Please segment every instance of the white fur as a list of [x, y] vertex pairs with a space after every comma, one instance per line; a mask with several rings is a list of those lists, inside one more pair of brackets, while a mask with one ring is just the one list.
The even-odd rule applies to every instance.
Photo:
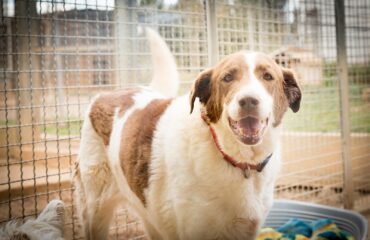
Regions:
[[141, 91], [133, 96], [134, 104], [131, 108], [127, 110], [123, 116], [119, 118], [118, 113], [120, 109], [116, 108], [110, 139], [110, 144], [107, 150], [102, 140], [95, 131], [92, 125], [89, 116], [91, 106], [86, 114], [81, 135], [82, 135], [78, 157], [78, 163], [74, 179], [76, 190], [76, 199], [81, 221], [84, 227], [86, 239], [106, 239], [108, 234], [108, 228], [115, 209], [120, 203], [125, 204], [135, 209], [137, 213], [143, 220], [145, 226], [149, 234], [154, 237], [158, 236], [158, 232], [150, 221], [150, 218], [137, 196], [131, 190], [122, 172], [119, 158], [122, 128], [123, 129], [129, 116], [136, 110], [141, 109], [148, 105], [154, 99], [159, 99], [164, 97], [160, 94], [144, 88]]
[[177, 95], [179, 84], [179, 76], [175, 60], [168, 47], [162, 38], [158, 34], [158, 33], [149, 28], [145, 28], [145, 31], [150, 44], [150, 48], [151, 52], [153, 67], [153, 75], [150, 87], [154, 89], [162, 94], [167, 97], [174, 97]]
[[0, 239], [18, 239], [23, 240], [21, 239], [41, 240], [39, 239], [48, 240], [60, 240], [64, 239], [63, 237], [64, 219], [64, 203], [59, 200], [52, 200], [45, 208], [38, 217], [37, 219], [28, 219], [25, 223], [20, 225], [17, 221], [12, 221], [8, 223], [0, 229]]
[[[152, 147], [152, 170], [155, 177], [151, 178], [146, 197], [148, 204], [148, 211], [161, 231], [163, 239], [254, 239], [256, 232], [252, 230], [248, 231], [251, 222], [258, 220], [257, 228], [262, 224], [272, 203], [274, 183], [280, 168], [280, 146], [279, 137], [280, 127], [274, 128], [268, 125], [261, 144], [254, 146], [247, 146], [237, 141], [227, 123], [227, 111], [224, 111], [221, 120], [213, 126], [217, 134], [222, 148], [226, 150], [228, 154], [241, 161], [256, 163], [263, 161], [269, 154], [273, 153], [271, 160], [261, 173], [253, 172], [249, 178], [245, 179], [240, 169], [233, 167], [224, 161], [211, 136], [208, 127], [200, 117], [199, 102], [196, 103], [194, 113], [189, 115], [188, 95], [174, 101], [159, 122]], [[256, 94], [264, 108], [260, 114], [266, 116], [272, 113], [272, 98], [256, 78], [253, 73], [254, 67], [254, 54], [245, 56], [251, 70], [250, 75], [251, 80], [249, 85], [241, 89], [239, 94], [245, 94], [252, 93]]]
[[230, 117], [235, 120], [239, 120], [239, 115], [238, 117], [239, 111], [239, 100], [246, 97], [251, 97], [257, 99], [259, 102], [259, 115], [261, 119], [265, 119], [272, 115], [273, 103], [272, 96], [268, 92], [263, 85], [257, 78], [254, 73], [256, 63], [255, 65], [256, 54], [250, 52], [245, 54], [245, 61], [248, 66], [249, 70], [248, 83], [244, 86], [236, 93], [231, 102], [232, 103], [227, 106], [227, 110]]
[[109, 167], [108, 158], [103, 141], [95, 131], [89, 117], [90, 106], [85, 118], [82, 128], [81, 133], [82, 138], [80, 143], [80, 147], [78, 155], [78, 159], [74, 175], [75, 193], [77, 208], [82, 225], [85, 231], [85, 239], [105, 239], [107, 235], [109, 224], [115, 208], [122, 200], [122, 196], [118, 193], [118, 189], [112, 176]]
[[[254, 239], [254, 233], [248, 231], [248, 221], [256, 219], [261, 225], [271, 205], [273, 197], [273, 186], [280, 164], [280, 149], [276, 130], [269, 129], [262, 143], [257, 146], [240, 146], [230, 132], [223, 128], [221, 123], [214, 126], [224, 147], [230, 155], [237, 159], [245, 159], [251, 162], [260, 162], [273, 151], [273, 155], [269, 163], [261, 173], [252, 172], [251, 178], [245, 179], [240, 169], [233, 167], [224, 161], [213, 140], [206, 125], [200, 117], [200, 112], [196, 111], [189, 117], [188, 97], [186, 96], [178, 99], [171, 105], [159, 122], [153, 145], [152, 167], [155, 177], [151, 178], [147, 193], [148, 207], [149, 214], [153, 217], [161, 232], [164, 239]], [[194, 108], [199, 110], [199, 104]]]
[[[130, 189], [121, 169], [119, 158], [121, 135], [127, 119], [134, 110], [145, 107], [151, 100], [162, 97], [148, 90], [144, 90], [134, 96], [134, 104], [120, 119], [116, 111], [109, 147], [106, 151], [102, 142], [94, 131], [87, 114], [82, 131], [81, 147], [79, 157], [81, 176], [76, 173], [76, 191], [79, 198], [81, 217], [85, 226], [88, 239], [105, 239], [111, 215], [119, 200], [134, 208], [143, 221], [151, 239], [254, 239], [257, 230], [263, 222], [272, 204], [274, 182], [280, 166], [280, 156], [279, 127], [275, 128], [268, 125], [262, 141], [257, 146], [247, 146], [236, 140], [227, 122], [228, 111], [224, 111], [220, 121], [213, 125], [223, 150], [236, 159], [256, 163], [263, 161], [267, 156], [273, 153], [271, 160], [260, 174], [253, 171], [247, 180], [241, 170], [232, 166], [223, 159], [212, 138], [208, 127], [201, 118], [199, 102], [196, 102], [193, 114], [189, 115], [190, 109], [187, 95], [174, 100], [160, 118], [153, 137], [148, 189], [144, 191], [146, 206], [141, 203], [138, 198]], [[272, 99], [264, 88], [253, 80], [250, 85], [242, 89], [240, 94], [245, 94], [249, 91], [266, 91], [257, 96], [263, 101], [267, 100], [262, 114], [267, 114], [272, 108]], [[255, 65], [253, 55], [247, 55], [246, 60], [251, 66]], [[168, 66], [162, 65], [156, 67], [165, 68]], [[169, 82], [161, 82], [166, 86]], [[255, 78], [252, 72], [250, 78]]]
[[126, 111], [124, 115], [120, 119], [118, 116], [119, 109], [117, 109], [114, 117], [112, 133], [110, 139], [110, 145], [108, 149], [109, 163], [113, 176], [120, 192], [122, 196], [125, 200], [126, 204], [134, 208], [143, 221], [146, 229], [151, 237], [155, 238], [159, 238], [159, 234], [157, 229], [152, 223], [151, 219], [140, 200], [131, 190], [126, 179], [123, 174], [120, 162], [120, 148], [122, 131], [125, 126], [126, 122], [129, 117], [134, 111], [139, 110], [147, 106], [152, 100], [157, 99], [164, 98], [155, 92], [144, 90], [138, 93], [133, 96], [134, 104], [131, 108]]

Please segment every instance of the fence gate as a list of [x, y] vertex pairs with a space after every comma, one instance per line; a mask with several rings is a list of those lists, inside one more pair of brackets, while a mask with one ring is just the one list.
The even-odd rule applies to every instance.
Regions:
[[[79, 144], [81, 123], [89, 101], [96, 93], [139, 84], [147, 84], [151, 75], [151, 65], [148, 43], [138, 30], [138, 26], [149, 26], [155, 29], [165, 38], [176, 58], [181, 78], [180, 94], [186, 93], [198, 73], [222, 57], [239, 50], [246, 49], [271, 53], [280, 65], [294, 69], [299, 77], [303, 92], [302, 107], [298, 114], [286, 113], [283, 136], [283, 166], [275, 191], [276, 197], [294, 199], [350, 208], [360, 211], [370, 210], [370, 2], [366, 0], [349, 1], [299, 0], [231, 0], [220, 1], [148, 0], [144, 1], [128, 0], [1, 0], [0, 50], [0, 224], [14, 218], [24, 218], [37, 215], [51, 199], [60, 198], [67, 204], [66, 239], [83, 238], [74, 207], [71, 175]], [[111, 230], [111, 238], [130, 239], [145, 238], [141, 223], [123, 206], [116, 214]]]

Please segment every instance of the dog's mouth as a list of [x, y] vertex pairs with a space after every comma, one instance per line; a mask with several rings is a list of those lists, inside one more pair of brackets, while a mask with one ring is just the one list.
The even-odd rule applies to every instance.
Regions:
[[229, 124], [233, 132], [241, 142], [247, 145], [254, 145], [258, 143], [262, 137], [262, 136], [267, 125], [269, 120], [267, 117], [265, 120], [261, 120], [254, 117], [249, 116], [236, 121], [234, 120], [229, 117], [228, 120], [229, 120]]

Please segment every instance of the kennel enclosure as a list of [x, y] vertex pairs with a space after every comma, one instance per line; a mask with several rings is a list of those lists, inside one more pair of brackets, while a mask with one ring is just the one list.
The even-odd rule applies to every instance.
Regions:
[[[132, 86], [147, 84], [151, 78], [151, 66], [149, 48], [146, 38], [137, 30], [139, 26], [148, 26], [158, 31], [165, 39], [176, 59], [181, 79], [180, 94], [186, 94], [197, 74], [224, 56], [243, 49], [261, 51], [272, 54], [281, 65], [295, 70], [299, 76], [303, 94], [301, 110], [298, 114], [286, 113], [282, 138], [283, 146], [283, 167], [275, 189], [275, 197], [313, 202], [361, 211], [370, 210], [370, 2], [366, 0], [347, 1], [337, 0], [324, 1], [316, 0], [233, 0], [217, 1], [147, 0], [143, 1], [83, 0], [1, 0], [0, 45], [0, 198], [0, 222], [4, 223], [10, 219], [36, 216], [51, 199], [60, 198], [67, 203], [67, 239], [83, 238], [74, 208], [73, 189], [71, 182], [74, 161], [78, 151], [82, 118], [91, 98], [97, 93]], [[141, 224], [123, 205], [116, 215], [111, 231], [111, 238], [125, 238], [136, 239], [145, 238]]]

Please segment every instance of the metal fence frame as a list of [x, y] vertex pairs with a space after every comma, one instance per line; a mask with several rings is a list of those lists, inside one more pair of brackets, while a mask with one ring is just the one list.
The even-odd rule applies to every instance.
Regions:
[[342, 159], [344, 167], [344, 207], [351, 209], [354, 207], [354, 201], [353, 194], [354, 194], [352, 178], [352, 162], [350, 154], [350, 150], [351, 146], [350, 140], [349, 99], [349, 95], [348, 91], [349, 87], [348, 82], [348, 68], [347, 64], [346, 41], [346, 35], [345, 12], [344, 0], [335, 1], [335, 10], [337, 49], [337, 63], [339, 67], [337, 70], [340, 82], [339, 86], [341, 105], [341, 123], [342, 145]]

